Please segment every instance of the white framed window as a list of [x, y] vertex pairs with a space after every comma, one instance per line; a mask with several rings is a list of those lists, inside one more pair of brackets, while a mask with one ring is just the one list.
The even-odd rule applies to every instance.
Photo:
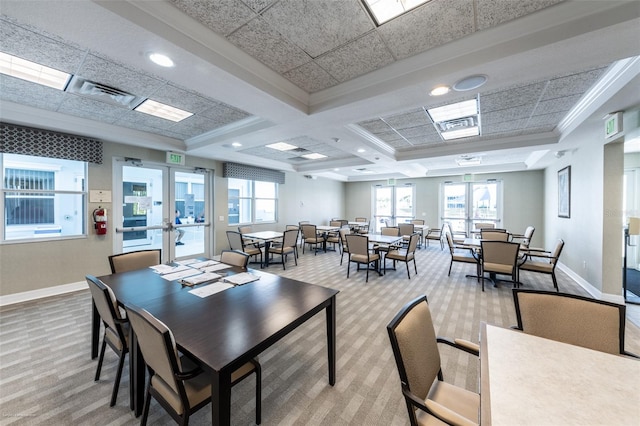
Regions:
[[271, 182], [249, 180], [232, 178], [228, 178], [228, 225], [253, 224], [277, 222], [278, 188], [278, 184]]
[[2, 242], [51, 239], [82, 236], [86, 235], [87, 225], [86, 203], [87, 195], [86, 184], [87, 166], [86, 162], [13, 154], [0, 154], [0, 162], [2, 170], [2, 196], [0, 200], [3, 219]]

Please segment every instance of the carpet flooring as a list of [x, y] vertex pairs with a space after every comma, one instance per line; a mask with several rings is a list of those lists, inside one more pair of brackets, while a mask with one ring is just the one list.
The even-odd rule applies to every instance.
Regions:
[[[269, 266], [269, 272], [341, 290], [337, 297], [337, 379], [334, 388], [328, 385], [324, 313], [314, 317], [260, 355], [263, 371], [263, 425], [385, 425], [409, 425], [408, 419], [385, 326], [407, 302], [422, 294], [428, 296], [437, 332], [441, 336], [466, 338], [477, 342], [481, 321], [507, 327], [516, 323], [510, 284], [505, 283], [497, 287], [487, 284], [484, 294], [474, 279], [465, 278], [465, 274], [475, 272], [473, 265], [455, 263], [448, 277], [449, 254], [436, 245], [417, 251], [418, 273], [407, 280], [404, 264], [382, 276], [371, 274], [366, 284], [364, 271], [355, 272], [355, 265], [351, 266], [350, 279], [346, 278], [347, 264], [339, 265], [340, 254], [336, 252], [301, 254], [297, 267], [290, 261], [285, 272], [280, 265]], [[88, 290], [0, 308], [0, 425], [132, 425], [140, 423], [128, 408], [128, 368], [124, 371], [115, 408], [108, 407], [117, 361], [115, 354], [107, 348], [101, 381], [93, 382], [97, 361], [90, 358], [91, 298]], [[445, 380], [477, 392], [479, 363], [476, 358], [442, 345], [441, 350]], [[254, 380], [249, 378], [232, 389], [232, 425], [252, 425], [255, 419]], [[521, 278], [525, 288], [553, 289], [549, 275], [523, 272]], [[173, 425], [173, 421], [154, 401], [151, 406], [149, 425]], [[628, 321], [626, 349], [640, 354], [640, 330]], [[557, 272], [561, 292], [587, 294], [563, 272]], [[192, 426], [210, 424], [211, 408], [207, 406], [190, 418]], [[79, 280], [92, 271], [82, 271]]]

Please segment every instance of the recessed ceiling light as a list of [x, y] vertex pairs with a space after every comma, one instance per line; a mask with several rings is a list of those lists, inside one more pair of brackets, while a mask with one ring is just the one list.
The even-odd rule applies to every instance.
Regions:
[[147, 99], [133, 110], [176, 122], [179, 122], [193, 115], [193, 113], [186, 111], [149, 99]]
[[434, 122], [440, 122], [460, 118], [467, 117], [478, 114], [478, 108], [476, 98], [471, 100], [465, 101], [430, 109], [427, 110]]
[[337, 171], [341, 170], [338, 168], [334, 168], [333, 170], [337, 172]]
[[365, 149], [361, 148], [360, 148], [356, 151], [359, 153], [364, 153], [365, 151]]
[[242, 145], [241, 143], [237, 142], [233, 142], [232, 145], [234, 147], [241, 147]]
[[432, 89], [429, 94], [432, 96], [441, 96], [446, 94], [450, 92], [450, 87], [445, 85], [440, 85], [442, 86], [437, 86]]
[[282, 151], [287, 151], [292, 150], [297, 148], [299, 147], [283, 142], [277, 142], [279, 143], [275, 143], [267, 145], [266, 146], [266, 147], [277, 150]]
[[301, 156], [308, 159], [316, 159], [327, 158], [327, 156], [319, 153], [311, 153], [309, 154], [305, 154]]
[[172, 59], [165, 55], [158, 53], [153, 53], [149, 54], [149, 59], [156, 64], [163, 67], [173, 67], [174, 63]]
[[441, 132], [441, 136], [446, 140], [449, 140], [461, 138], [475, 136], [479, 136], [479, 128], [476, 126], [471, 127], [460, 129], [445, 132]]
[[475, 89], [481, 86], [486, 82], [488, 77], [485, 75], [471, 75], [473, 76], [466, 77], [458, 81], [454, 84], [453, 89], [457, 91], [466, 91]]
[[368, 9], [378, 25], [380, 25], [398, 16], [403, 14], [420, 5], [427, 2], [429, 0], [404, 0], [400, 1], [396, 0], [364, 0], [367, 9]]
[[70, 74], [29, 61], [15, 56], [0, 52], [0, 73], [60, 90], [62, 90], [66, 87], [67, 83], [71, 76]]

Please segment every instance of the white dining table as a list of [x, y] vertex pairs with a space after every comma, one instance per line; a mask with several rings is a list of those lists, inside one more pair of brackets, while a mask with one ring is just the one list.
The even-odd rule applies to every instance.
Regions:
[[614, 355], [527, 334], [520, 331], [482, 324], [480, 340], [481, 350], [481, 424], [499, 426], [582, 425], [640, 425], [640, 395], [637, 390], [640, 383], [640, 360]]

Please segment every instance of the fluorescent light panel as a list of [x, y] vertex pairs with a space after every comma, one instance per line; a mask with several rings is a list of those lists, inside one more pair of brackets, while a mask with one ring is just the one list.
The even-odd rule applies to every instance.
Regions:
[[439, 122], [472, 116], [478, 114], [478, 107], [476, 99], [470, 100], [448, 105], [430, 109], [427, 110], [434, 122]]
[[449, 140], [461, 138], [475, 136], [479, 136], [479, 128], [476, 126], [472, 127], [466, 128], [445, 132], [441, 132], [441, 136], [446, 140]]
[[299, 148], [298, 147], [284, 142], [277, 142], [279, 143], [275, 143], [267, 145], [266, 146], [266, 147], [277, 150], [282, 151], [287, 151], [295, 149]]
[[149, 99], [147, 99], [133, 110], [175, 122], [179, 122], [193, 115], [193, 113], [186, 111]]
[[308, 159], [316, 160], [315, 159], [327, 158], [327, 156], [319, 153], [312, 153], [308, 154], [305, 154], [301, 156]]
[[15, 56], [0, 52], [0, 72], [7, 75], [56, 89], [63, 90], [71, 76], [70, 74], [29, 61]]
[[420, 5], [425, 3], [430, 0], [363, 0], [368, 9], [372, 14], [378, 25], [380, 25], [398, 16], [403, 14]]

